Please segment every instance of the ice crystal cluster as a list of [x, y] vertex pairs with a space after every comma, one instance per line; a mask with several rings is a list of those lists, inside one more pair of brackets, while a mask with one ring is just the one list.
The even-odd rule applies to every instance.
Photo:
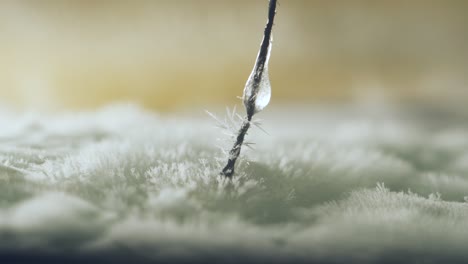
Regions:
[[431, 112], [400, 108], [379, 113], [354, 109], [271, 108], [265, 116], [270, 122], [263, 124], [270, 134], [252, 133], [251, 138], [258, 143], [255, 151], [246, 151], [239, 161], [236, 177], [230, 180], [219, 177], [219, 151], [213, 142], [220, 132], [212, 127], [212, 121], [201, 113], [199, 117], [179, 115], [163, 116], [134, 107], [119, 105], [88, 112], [52, 114], [19, 113], [5, 109], [0, 111], [0, 258], [31, 258], [32, 263], [38, 263], [41, 259], [56, 258], [63, 260], [110, 260], [114, 263], [153, 262], [160, 260], [179, 262], [216, 261], [285, 263], [285, 261], [328, 263], [411, 263], [462, 262], [468, 258], [468, 206], [464, 199], [468, 194], [468, 117], [462, 113]]

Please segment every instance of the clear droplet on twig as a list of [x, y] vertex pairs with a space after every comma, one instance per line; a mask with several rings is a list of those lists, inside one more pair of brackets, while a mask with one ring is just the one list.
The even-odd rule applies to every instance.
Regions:
[[[257, 113], [263, 110], [269, 103], [271, 96], [271, 87], [269, 77], [268, 67], [268, 63], [270, 55], [271, 47], [271, 41], [270, 41], [266, 58], [263, 65], [258, 63], [259, 58], [258, 57], [254, 68], [247, 81], [244, 89], [243, 98], [244, 105], [248, 110], [250, 107], [254, 107], [253, 114]], [[260, 78], [256, 79], [256, 76], [260, 76]]]

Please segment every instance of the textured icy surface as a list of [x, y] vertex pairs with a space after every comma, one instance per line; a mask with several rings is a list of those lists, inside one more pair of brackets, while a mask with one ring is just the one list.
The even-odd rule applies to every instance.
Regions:
[[207, 117], [160, 116], [135, 107], [112, 106], [92, 112], [47, 115], [16, 113], [7, 110], [0, 113], [0, 256], [56, 256], [83, 259], [94, 257], [110, 258], [117, 262], [165, 260], [178, 261], [248, 261], [283, 262], [287, 260], [356, 263], [385, 261], [389, 263], [431, 260], [436, 261], [463, 262], [468, 256], [468, 206], [464, 199], [468, 194], [468, 123], [463, 114], [409, 110], [404, 112], [359, 110], [346, 108], [332, 110], [273, 108], [263, 113], [264, 125], [270, 136], [253, 128], [247, 139], [256, 143], [254, 151], [245, 149], [232, 186], [218, 177], [220, 164], [217, 159], [225, 160], [213, 141], [222, 133], [213, 127], [214, 122]]

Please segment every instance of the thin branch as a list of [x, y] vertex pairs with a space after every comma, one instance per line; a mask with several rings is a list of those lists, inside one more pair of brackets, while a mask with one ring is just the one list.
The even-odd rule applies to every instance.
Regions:
[[228, 161], [224, 168], [222, 170], [220, 174], [231, 179], [234, 173], [235, 164], [240, 154], [242, 145], [244, 144], [244, 139], [250, 127], [253, 115], [255, 114], [255, 103], [264, 71], [265, 71], [265, 67], [268, 62], [269, 53], [271, 48], [271, 34], [274, 23], [274, 19], [276, 12], [276, 0], [270, 0], [268, 12], [268, 20], [264, 31], [264, 35], [257, 58], [253, 72], [252, 92], [250, 93], [249, 98], [244, 98], [244, 104], [246, 109], [247, 115], [243, 120], [243, 122], [238, 132], [234, 145], [230, 151]]
[[269, 5], [268, 20], [264, 32], [264, 36], [262, 41], [253, 73], [254, 73], [253, 80], [253, 90], [248, 100], [248, 104], [246, 104], [247, 118], [250, 121], [252, 117], [255, 113], [255, 102], [258, 91], [264, 70], [266, 64], [268, 59], [271, 43], [271, 34], [274, 23], [274, 20], [276, 12], [276, 0], [270, 0]]

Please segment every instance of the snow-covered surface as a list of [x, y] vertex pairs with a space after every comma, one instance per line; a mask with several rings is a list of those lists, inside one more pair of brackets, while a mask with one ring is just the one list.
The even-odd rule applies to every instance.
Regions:
[[246, 139], [255, 143], [253, 151], [244, 147], [233, 183], [221, 179], [218, 174], [225, 157], [216, 145], [228, 147], [231, 143], [217, 140], [222, 133], [208, 116], [163, 116], [132, 106], [117, 105], [90, 112], [55, 114], [20, 113], [4, 110], [0, 111], [0, 250], [3, 257], [30, 258], [111, 259], [115, 262], [188, 261], [269, 262], [304, 261], [356, 263], [371, 262], [462, 262], [468, 258], [468, 204], [464, 201], [468, 193], [468, 122], [464, 113], [409, 109], [373, 111], [365, 109], [350, 109], [272, 108], [260, 115], [268, 135], [254, 127]]

